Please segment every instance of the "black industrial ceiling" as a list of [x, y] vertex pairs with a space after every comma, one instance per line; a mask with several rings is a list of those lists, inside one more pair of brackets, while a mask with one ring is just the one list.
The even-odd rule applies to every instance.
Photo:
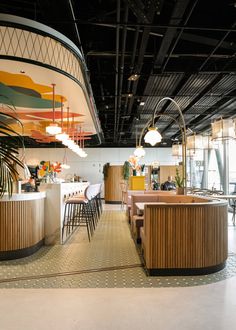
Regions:
[[[92, 0], [49, 0], [26, 1], [14, 0], [0, 0], [0, 12], [29, 18], [50, 26], [69, 37], [84, 52], [96, 104], [104, 136], [103, 146], [134, 146], [136, 138], [145, 124], [151, 117], [156, 105], [161, 98], [166, 96], [174, 98], [182, 109], [187, 127], [197, 133], [209, 130], [211, 122], [216, 119], [236, 116], [236, 1], [196, 0]], [[157, 125], [163, 137], [164, 146], [169, 146], [172, 140], [179, 136], [178, 125], [169, 118], [161, 116], [158, 120]], [[178, 113], [172, 103], [165, 100], [157, 110], [158, 113], [166, 113], [178, 119]], [[138, 74], [138, 79], [133, 81], [128, 79], [133, 74]]]

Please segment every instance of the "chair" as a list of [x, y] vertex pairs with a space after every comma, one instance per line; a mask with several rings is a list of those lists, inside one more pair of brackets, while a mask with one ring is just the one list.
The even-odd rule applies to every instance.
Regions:
[[120, 180], [121, 195], [122, 193], [121, 204], [121, 208], [123, 208], [126, 203], [127, 205], [127, 181], [123, 180], [121, 182]]
[[[229, 204], [232, 209], [233, 213], [232, 218], [233, 226], [235, 226], [235, 222], [236, 206], [236, 199], [229, 199]], [[233, 192], [232, 195], [236, 195], [236, 192]]]

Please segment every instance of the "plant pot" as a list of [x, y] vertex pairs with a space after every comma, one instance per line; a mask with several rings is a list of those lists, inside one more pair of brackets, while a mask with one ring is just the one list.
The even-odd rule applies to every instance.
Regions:
[[176, 190], [176, 194], [179, 195], [184, 195], [185, 193], [185, 188], [183, 187], [177, 187]]

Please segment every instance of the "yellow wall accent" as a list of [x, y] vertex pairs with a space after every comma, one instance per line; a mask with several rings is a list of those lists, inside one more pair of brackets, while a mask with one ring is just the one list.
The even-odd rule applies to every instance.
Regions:
[[132, 190], [145, 190], [145, 176], [131, 176], [129, 182], [129, 189]]

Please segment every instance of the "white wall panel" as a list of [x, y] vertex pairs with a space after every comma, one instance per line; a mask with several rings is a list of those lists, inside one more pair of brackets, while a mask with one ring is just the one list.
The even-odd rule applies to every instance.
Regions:
[[[58, 177], [69, 179], [75, 174], [93, 183], [102, 181], [103, 177], [102, 173], [104, 164], [108, 162], [112, 165], [123, 164], [133, 153], [135, 148], [89, 148], [85, 150], [89, 156], [85, 158], [81, 158], [71, 151], [67, 149], [66, 153], [68, 164], [72, 167], [67, 170], [62, 170]], [[26, 149], [26, 163], [29, 164], [35, 165], [39, 164], [41, 160], [54, 162], [57, 161], [62, 162], [65, 150], [61, 148], [34, 148], [32, 149]], [[150, 165], [154, 161], [159, 161], [161, 165], [173, 165], [177, 163], [171, 154], [171, 148], [146, 148], [146, 154], [144, 158], [140, 160], [140, 164]]]

